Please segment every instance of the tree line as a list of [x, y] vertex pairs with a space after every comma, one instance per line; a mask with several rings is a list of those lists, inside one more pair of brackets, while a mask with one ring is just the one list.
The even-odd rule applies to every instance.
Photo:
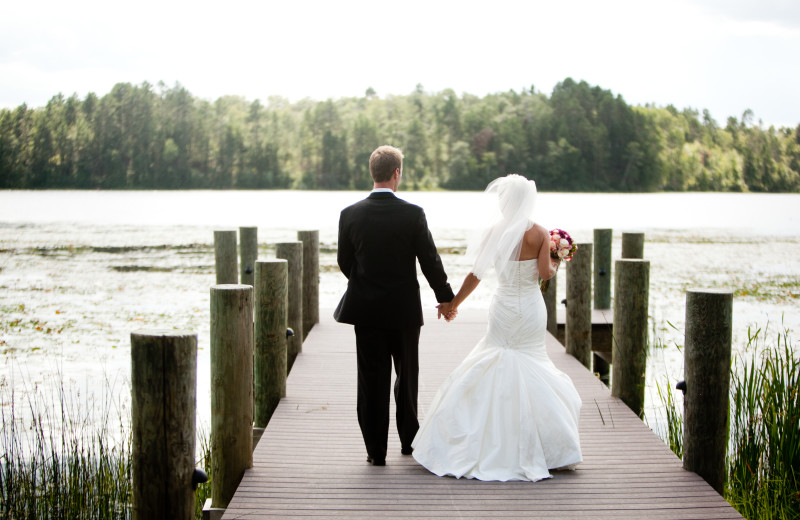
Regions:
[[281, 97], [269, 97], [266, 104], [230, 95], [211, 101], [194, 97], [182, 86], [119, 83], [101, 98], [92, 92], [83, 99], [56, 94], [45, 107], [0, 109], [0, 188], [145, 189], [364, 189], [371, 186], [367, 160], [374, 147], [389, 143], [404, 150], [404, 182], [407, 189], [481, 190], [494, 178], [514, 171], [535, 179], [541, 191], [629, 191], [692, 190], [800, 192], [800, 128], [764, 128], [749, 110], [720, 126], [706, 111], [652, 106], [629, 106], [621, 97], [599, 87], [567, 78], [548, 96], [532, 88], [477, 97], [448, 90], [428, 94], [420, 84], [410, 95], [380, 97], [370, 88], [360, 97], [321, 101], [306, 99], [293, 103]]

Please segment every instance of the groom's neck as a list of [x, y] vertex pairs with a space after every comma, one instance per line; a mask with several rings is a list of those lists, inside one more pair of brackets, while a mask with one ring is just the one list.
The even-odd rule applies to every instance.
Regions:
[[396, 190], [396, 186], [395, 186], [390, 182], [386, 182], [388, 183], [374, 183], [373, 188], [373, 190], [378, 189], [391, 189], [394, 193]]

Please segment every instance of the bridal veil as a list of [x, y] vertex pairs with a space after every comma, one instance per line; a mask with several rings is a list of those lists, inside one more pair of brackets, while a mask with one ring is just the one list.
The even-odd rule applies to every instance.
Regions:
[[488, 219], [490, 224], [482, 234], [479, 240], [469, 245], [467, 253], [470, 258], [475, 258], [471, 273], [481, 280], [488, 270], [494, 267], [497, 273], [503, 272], [509, 262], [519, 260], [523, 234], [534, 225], [532, 220], [537, 192], [535, 182], [517, 174], [510, 174], [492, 181], [486, 188], [485, 194], [491, 201], [487, 200], [486, 204], [492, 207]]

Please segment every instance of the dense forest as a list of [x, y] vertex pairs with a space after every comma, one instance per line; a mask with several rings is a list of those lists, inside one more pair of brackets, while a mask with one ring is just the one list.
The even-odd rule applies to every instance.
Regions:
[[0, 188], [153, 189], [260, 189], [264, 188], [363, 189], [371, 186], [368, 170], [368, 156], [377, 145], [390, 143], [404, 150], [404, 189], [481, 190], [495, 177], [516, 171], [536, 180], [540, 191], [624, 191], [695, 190], [800, 192], [800, 124], [795, 128], [762, 128], [749, 110], [720, 126], [706, 111], [650, 106], [629, 106], [618, 94], [568, 78], [556, 86], [549, 97], [533, 89], [478, 96], [456, 94], [451, 90], [428, 94], [421, 85], [409, 95], [380, 97], [370, 88], [363, 97], [321, 101], [307, 99], [292, 103], [281, 97], [270, 97], [266, 103], [230, 96], [211, 101], [196, 98], [182, 86], [119, 83], [101, 98], [92, 93], [84, 97], [56, 95], [42, 108], [0, 109]]

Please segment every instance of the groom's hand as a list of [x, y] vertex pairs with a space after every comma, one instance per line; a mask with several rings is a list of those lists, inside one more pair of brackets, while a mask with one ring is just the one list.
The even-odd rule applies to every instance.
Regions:
[[437, 309], [437, 319], [441, 319], [442, 315], [446, 315], [448, 310], [449, 310], [449, 303], [441, 303], [436, 307]]
[[452, 306], [451, 302], [440, 303], [437, 307], [438, 311], [437, 320], [444, 316], [447, 322], [451, 321], [455, 318], [457, 314], [457, 310]]

